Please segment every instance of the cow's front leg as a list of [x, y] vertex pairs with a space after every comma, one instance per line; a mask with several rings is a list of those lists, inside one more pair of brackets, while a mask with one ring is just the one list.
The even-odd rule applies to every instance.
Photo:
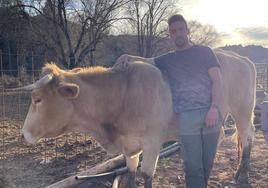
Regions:
[[136, 181], [135, 183], [136, 177], [136, 173], [139, 161], [139, 155], [135, 155], [137, 156], [126, 156], [126, 162], [128, 169], [128, 174], [127, 178], [126, 185], [125, 187], [130, 188], [136, 188]]
[[142, 175], [144, 179], [144, 188], [152, 188], [153, 186], [152, 187], [153, 178], [159, 155], [160, 147], [162, 145], [154, 143], [156, 144], [149, 145], [143, 149], [143, 158], [141, 168]]

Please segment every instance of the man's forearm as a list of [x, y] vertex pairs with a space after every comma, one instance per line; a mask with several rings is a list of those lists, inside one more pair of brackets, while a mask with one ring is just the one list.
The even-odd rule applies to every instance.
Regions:
[[211, 77], [212, 81], [212, 100], [211, 107], [213, 106], [218, 107], [220, 104], [221, 99], [222, 95], [223, 86], [222, 77], [220, 69], [216, 68], [214, 68], [210, 70], [209, 73]]
[[154, 58], [144, 58], [139, 56], [135, 56], [129, 55], [128, 56], [129, 61], [141, 61], [147, 63], [155, 65], [154, 64]]
[[213, 106], [218, 107], [220, 103], [222, 90], [221, 85], [221, 83], [219, 82], [217, 83], [213, 83], [212, 90], [212, 101], [211, 106]]

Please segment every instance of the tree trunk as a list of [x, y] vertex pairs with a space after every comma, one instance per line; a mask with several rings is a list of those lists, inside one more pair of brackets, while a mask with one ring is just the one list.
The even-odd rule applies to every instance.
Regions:
[[76, 66], [76, 62], [74, 53], [70, 53], [69, 58], [69, 64], [68, 68], [71, 69], [75, 68]]
[[90, 66], [94, 66], [94, 52], [92, 50], [90, 53]]

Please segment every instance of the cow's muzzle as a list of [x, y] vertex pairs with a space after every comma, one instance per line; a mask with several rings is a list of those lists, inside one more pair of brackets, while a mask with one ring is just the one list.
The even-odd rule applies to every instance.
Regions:
[[39, 139], [38, 139], [34, 137], [33, 136], [32, 134], [27, 131], [26, 132], [23, 128], [21, 131], [22, 139], [27, 143], [32, 144], [36, 143]]

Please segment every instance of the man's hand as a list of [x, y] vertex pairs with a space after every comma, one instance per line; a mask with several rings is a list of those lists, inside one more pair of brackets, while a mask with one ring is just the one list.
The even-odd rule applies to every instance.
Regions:
[[205, 123], [206, 123], [206, 127], [209, 127], [207, 128], [215, 126], [218, 122], [219, 118], [219, 111], [217, 107], [211, 106], [211, 107], [208, 112], [206, 116]]
[[122, 55], [117, 59], [115, 65], [114, 63], [113, 67], [122, 69], [127, 68], [128, 64], [128, 63], [130, 59], [128, 54], [124, 54]]

